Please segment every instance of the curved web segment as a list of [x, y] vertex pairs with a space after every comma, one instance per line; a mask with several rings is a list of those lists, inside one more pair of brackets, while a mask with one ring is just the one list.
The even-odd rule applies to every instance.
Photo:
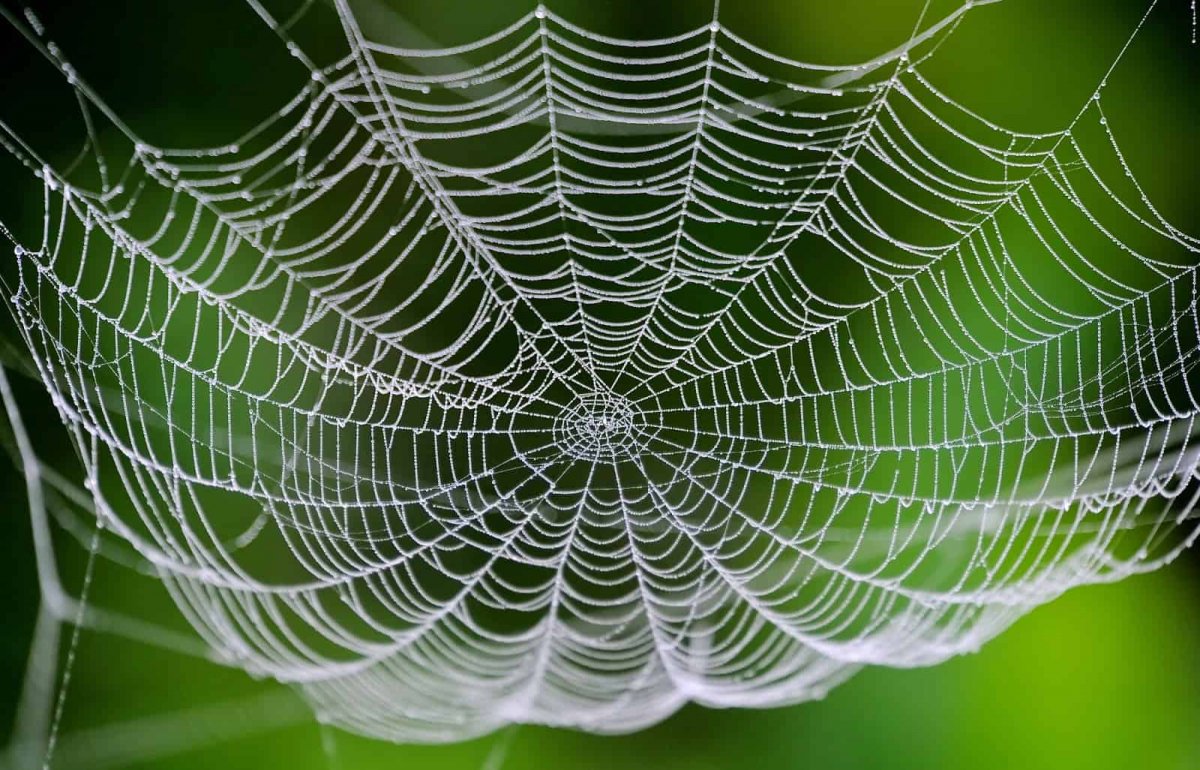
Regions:
[[1008, 132], [954, 102], [922, 75], [921, 65], [969, 9], [919, 25], [907, 46], [854, 68], [804, 64], [769, 54], [714, 22], [669, 39], [630, 41], [598, 36], [540, 8], [494, 36], [460, 48], [409, 50], [388, 45], [386, 17], [334, 4], [346, 43], [338, 60], [316, 61], [305, 42], [309, 3], [287, 12], [250, 2], [312, 78], [277, 114], [229, 147], [175, 151], [144, 144], [47, 48], [80, 95], [91, 132], [96, 190], [83, 190], [10, 133], [5, 145], [44, 182], [42, 242], [17, 246], [18, 282], [9, 299], [40, 374], [78, 444], [98, 517], [150, 561], [192, 624], [222, 660], [301, 686], [324, 721], [396, 740], [452, 740], [522, 721], [622, 732], [660, 720], [686, 701], [761, 707], [818, 697], [863, 664], [926, 665], [977, 647], [1027, 610], [1072, 586], [1156, 567], [1183, 547], [1174, 531], [1196, 501], [1197, 240], [1167, 224], [1136, 184], [1106, 123], [1100, 89], [1061, 133]]

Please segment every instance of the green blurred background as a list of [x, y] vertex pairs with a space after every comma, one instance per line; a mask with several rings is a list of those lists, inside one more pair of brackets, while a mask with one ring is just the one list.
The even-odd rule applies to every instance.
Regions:
[[[1074, 591], [1032, 614], [977, 654], [926, 670], [866, 670], [819, 702], [770, 711], [715, 711], [690, 707], [653, 729], [624, 737], [603, 737], [524, 726], [460, 745], [426, 747], [382, 744], [316, 725], [298, 697], [276, 683], [252, 681], [243, 673], [111, 635], [82, 632], [55, 767], [260, 768], [721, 768], [1190, 768], [1200, 766], [1200, 565], [1194, 556], [1156, 574]], [[278, 107], [306, 77], [243, 0], [62, 1], [32, 4], [50, 34], [96, 91], [148, 141], [175, 147], [226, 143]], [[923, 71], [946, 92], [1004, 126], [1025, 131], [1059, 130], [1077, 113], [1148, 6], [1139, 0], [1008, 0], [973, 12]], [[1192, 45], [1189, 0], [1162, 0], [1111, 80], [1105, 108], [1134, 170], [1165, 216], [1190, 233], [1200, 231], [1197, 201], [1200, 49]], [[721, 19], [730, 29], [772, 51], [812, 61], [841, 63], [868, 58], [904, 42], [924, 4], [919, 0], [726, 0]], [[12, 723], [33, 630], [37, 594], [24, 488], [15, 469], [3, 463], [0, 476], [0, 724]], [[54, 73], [7, 27], [0, 34], [0, 98], [4, 120], [26, 120], [39, 149], [54, 158], [76, 150], [74, 126], [55, 117], [64, 106]], [[633, 38], [676, 32], [706, 23], [712, 7], [703, 1], [550, 1], [554, 11], [594, 31]], [[493, 31], [529, 11], [529, 3], [506, 0], [386, 0], [413, 28], [438, 45], [457, 45]], [[96, 572], [96, 601], [150, 606], [164, 600], [152, 582], [102, 561]], [[36, 223], [42, 203], [25, 170], [7, 161], [0, 169], [0, 219]], [[17, 379], [22, 408], [50, 457], [67, 457], [54, 414], [35, 382]], [[86, 553], [61, 537], [63, 582], [76, 591]], [[954, 3], [932, 2], [929, 18], [946, 14]], [[335, 33], [334, 14], [319, 0], [311, 13], [326, 14]]]

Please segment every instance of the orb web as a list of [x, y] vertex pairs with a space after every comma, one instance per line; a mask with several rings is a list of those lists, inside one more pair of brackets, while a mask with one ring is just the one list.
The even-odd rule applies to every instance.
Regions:
[[[654, 724], [689, 700], [719, 706], [771, 706], [819, 697], [863, 665], [924, 666], [976, 648], [1025, 612], [1071, 587], [1155, 568], [1182, 549], [1196, 493], [1197, 239], [1167, 222], [1138, 184], [1104, 111], [1103, 83], [1063, 130], [1040, 134], [1009, 131], [954, 100], [923, 74], [923, 65], [980, 0], [939, 19], [920, 19], [906, 45], [853, 67], [791, 61], [756, 46], [714, 18], [671, 38], [628, 40], [596, 34], [540, 6], [496, 34], [457, 48], [406, 48], [389, 42], [386, 17], [301, 2], [287, 12], [248, 0], [308, 82], [270, 118], [227, 146], [182, 151], [149, 144], [108, 107], [35, 24], [10, 16], [78, 94], [90, 139], [81, 165], [58, 169], [4, 123], [4, 145], [44, 186], [42, 234], [32, 242], [10, 233], [17, 279], [5, 292], [31, 362], [76, 445], [87, 481], [74, 499], [152, 568], [215, 658], [300, 687], [323, 721], [392, 740], [453, 740], [528, 721], [613, 733]], [[325, 61], [306, 37], [338, 24], [339, 53]]]

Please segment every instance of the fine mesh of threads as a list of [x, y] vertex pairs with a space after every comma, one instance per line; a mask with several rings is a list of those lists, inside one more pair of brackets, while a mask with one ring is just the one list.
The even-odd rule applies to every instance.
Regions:
[[[248, 1], [310, 78], [271, 118], [228, 146], [186, 151], [150, 145], [108, 109], [32, 19], [11, 18], [75, 89], [92, 139], [80, 162], [97, 181], [88, 187], [52, 167], [4, 123], [3, 145], [42, 181], [45, 211], [40, 242], [13, 242], [17, 282], [5, 292], [36, 370], [70, 433], [85, 469], [85, 501], [105, 530], [136, 548], [218, 660], [298, 686], [324, 722], [391, 740], [449, 741], [531, 721], [615, 733], [656, 723], [685, 703], [764, 707], [818, 698], [863, 665], [925, 666], [977, 648], [1022, 614], [1071, 587], [1153, 569], [1174, 557], [1190, 538], [1197, 471], [1198, 240], [1166, 222], [1137, 182], [1104, 115], [1103, 82], [1060, 132], [1011, 132], [947, 97], [921, 67], [980, 1], [918, 24], [907, 45], [854, 67], [811, 64], [772, 55], [714, 20], [668, 39], [622, 40], [593, 33], [540, 6], [491, 37], [449, 49], [402, 49], [370, 35], [345, 0], [280, 9]], [[338, 59], [317, 61], [303, 34], [313, 14], [342, 28]]]

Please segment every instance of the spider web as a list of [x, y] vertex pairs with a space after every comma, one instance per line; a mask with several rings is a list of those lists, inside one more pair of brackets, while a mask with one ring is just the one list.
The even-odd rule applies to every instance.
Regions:
[[[159, 148], [139, 138], [85, 83], [32, 17], [5, 16], [61, 70], [77, 96], [90, 140], [76, 163], [58, 170], [4, 123], [4, 146], [43, 182], [44, 216], [40, 243], [14, 243], [17, 279], [5, 292], [35, 370], [69, 431], [85, 474], [83, 490], [47, 469], [26, 440], [16, 441], [36, 517], [45, 516], [41, 489], [97, 527], [89, 551], [112, 538], [153, 569], [215, 660], [299, 686], [323, 722], [390, 740], [446, 742], [530, 721], [615, 733], [652, 725], [686, 703], [764, 707], [818, 698], [863, 665], [923, 666], [976, 649], [1022, 614], [1071, 587], [1156, 568], [1183, 549], [1196, 496], [1197, 240], [1165, 221], [1136, 181], [1104, 116], [1103, 82], [1065, 129], [1043, 134], [1012, 132], [957, 103], [924, 76], [922, 66], [979, 0], [940, 19], [920, 18], [907, 45], [852, 67], [800, 62], [771, 54], [713, 20], [674, 38], [626, 41], [589, 32], [541, 6], [492, 36], [455, 48], [404, 48], [388, 42], [384, 7], [333, 2], [345, 47], [321, 59], [307, 36], [334, 17], [310, 4], [247, 0], [311, 79], [269, 119], [230, 145], [200, 150]], [[53, 615], [187, 648], [189, 643], [52, 593]], [[5, 379], [9, 421], [20, 425]]]

